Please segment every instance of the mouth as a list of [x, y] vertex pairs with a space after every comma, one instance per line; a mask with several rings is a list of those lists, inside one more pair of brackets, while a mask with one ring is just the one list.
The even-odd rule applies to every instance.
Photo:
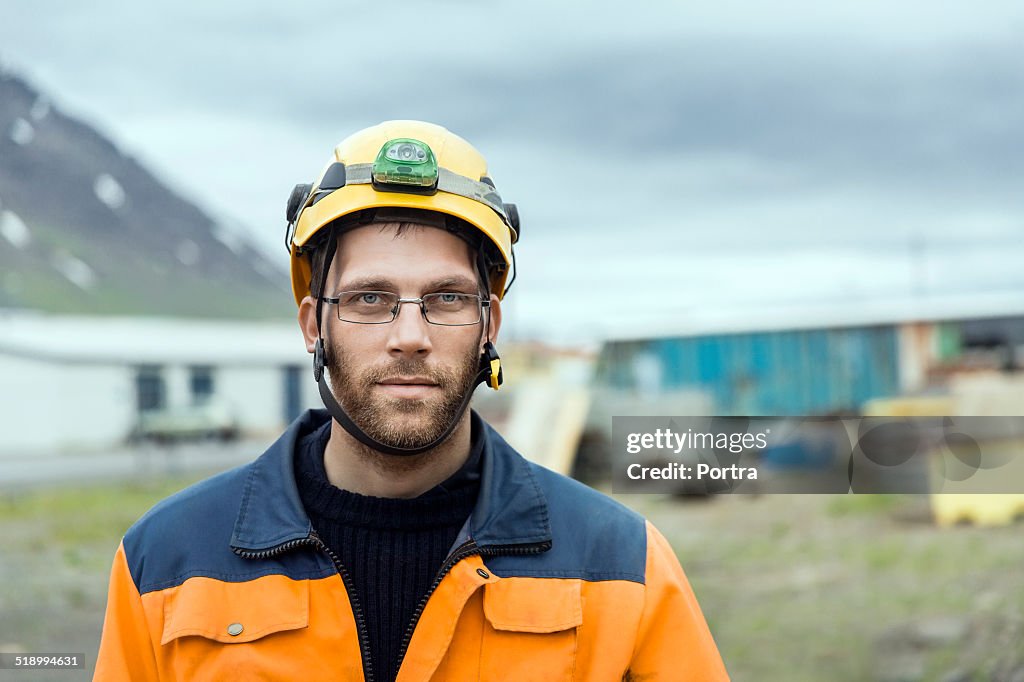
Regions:
[[437, 386], [437, 383], [427, 377], [415, 376], [411, 377], [394, 377], [377, 382], [382, 385], [413, 386]]
[[377, 386], [386, 393], [394, 397], [409, 398], [423, 398], [440, 389], [437, 383], [426, 377], [393, 377], [378, 382]]

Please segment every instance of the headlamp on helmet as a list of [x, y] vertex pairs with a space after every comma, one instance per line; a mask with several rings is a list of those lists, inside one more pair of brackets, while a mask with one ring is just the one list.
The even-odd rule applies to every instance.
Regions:
[[418, 140], [407, 138], [399, 138], [388, 141], [381, 149], [374, 162], [372, 170], [372, 179], [374, 187], [380, 191], [405, 192], [422, 192], [426, 189], [430, 193], [436, 192], [438, 180], [438, 166], [433, 153], [428, 145]]

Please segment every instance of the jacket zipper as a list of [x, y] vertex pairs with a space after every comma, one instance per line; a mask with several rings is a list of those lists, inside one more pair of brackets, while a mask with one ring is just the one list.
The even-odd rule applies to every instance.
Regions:
[[362, 660], [365, 682], [373, 682], [373, 674], [370, 657], [368, 635], [362, 608], [348, 573], [337, 557], [314, 531], [308, 537], [292, 540], [267, 550], [257, 551], [251, 551], [233, 548], [234, 553], [244, 558], [253, 559], [264, 559], [276, 556], [301, 546], [311, 546], [324, 552], [332, 561], [345, 587], [356, 624], [359, 644]]
[[398, 658], [400, 669], [415, 629], [429, 599], [444, 578], [457, 563], [471, 556], [523, 555], [543, 553], [551, 548], [551, 541], [546, 541], [530, 544], [508, 545], [493, 545], [479, 548], [471, 538], [455, 549], [442, 565], [433, 583], [427, 592], [420, 600], [404, 635]]

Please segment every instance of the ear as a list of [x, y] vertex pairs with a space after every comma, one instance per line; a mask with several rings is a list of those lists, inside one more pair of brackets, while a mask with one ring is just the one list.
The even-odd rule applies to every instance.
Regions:
[[310, 296], [306, 296], [300, 303], [298, 313], [298, 321], [306, 343], [307, 348], [307, 352], [312, 353], [314, 349], [314, 345], [319, 335], [316, 320], [316, 301]]
[[491, 342], [496, 344], [497, 342], [502, 320], [501, 303], [497, 295], [492, 294], [490, 297], [490, 305], [488, 318], [489, 322], [488, 332], [481, 340], [481, 353], [483, 350], [483, 345], [487, 340], [488, 334]]

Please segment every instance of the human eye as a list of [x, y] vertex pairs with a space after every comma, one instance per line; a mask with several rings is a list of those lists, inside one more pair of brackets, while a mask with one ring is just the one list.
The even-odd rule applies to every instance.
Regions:
[[466, 304], [471, 297], [469, 295], [455, 292], [440, 292], [432, 295], [434, 304], [447, 308], [459, 307]]
[[381, 292], [359, 291], [345, 292], [342, 297], [342, 305], [349, 307], [368, 308], [379, 307], [383, 307], [387, 305], [386, 295]]

